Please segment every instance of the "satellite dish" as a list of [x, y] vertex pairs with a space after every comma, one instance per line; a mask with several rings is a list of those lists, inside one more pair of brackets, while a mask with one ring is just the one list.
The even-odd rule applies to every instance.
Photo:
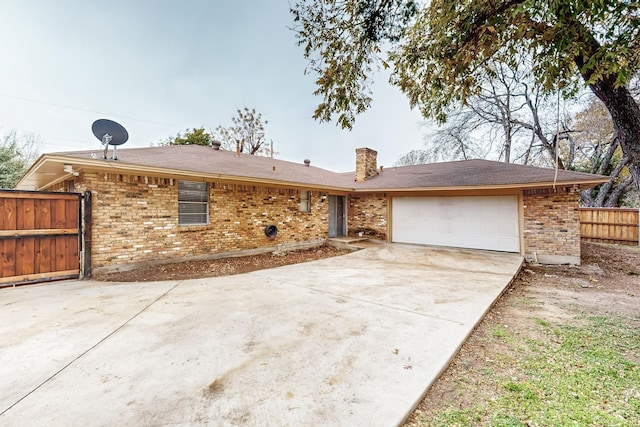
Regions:
[[117, 160], [117, 146], [125, 143], [128, 139], [128, 133], [124, 127], [116, 122], [106, 119], [97, 119], [92, 126], [92, 132], [101, 143], [105, 146], [103, 155], [103, 159], [107, 159], [107, 153], [109, 144], [113, 146], [113, 160]]

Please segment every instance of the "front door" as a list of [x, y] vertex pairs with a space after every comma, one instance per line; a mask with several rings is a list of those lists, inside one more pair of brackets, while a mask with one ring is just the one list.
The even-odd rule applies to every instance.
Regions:
[[346, 200], [345, 196], [329, 195], [329, 238], [338, 237], [346, 235]]

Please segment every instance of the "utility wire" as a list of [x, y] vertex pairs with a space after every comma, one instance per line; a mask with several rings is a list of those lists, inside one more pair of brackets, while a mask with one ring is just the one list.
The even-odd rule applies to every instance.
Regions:
[[[87, 112], [106, 116], [117, 117], [135, 121], [157, 124], [169, 127], [188, 129], [188, 127], [183, 126], [172, 123], [158, 121], [117, 114], [113, 114], [95, 110], [91, 110], [57, 103], [6, 94], [7, 93], [0, 93], [0, 97], [32, 103], [67, 109], [84, 112]], [[45, 140], [54, 140], [63, 141], [66, 145], [85, 148], [88, 140], [82, 140], [71, 138], [50, 137], [48, 136], [38, 135]], [[57, 146], [57, 144], [50, 142], [42, 141], [42, 145]], [[76, 141], [76, 145], [72, 143]]]
[[39, 104], [74, 110], [79, 111], [86, 112], [108, 116], [112, 116], [119, 117], [131, 120], [150, 123], [173, 127], [178, 127], [182, 128], [183, 126], [171, 123], [163, 122], [147, 119], [145, 119], [119, 114], [108, 113], [100, 111], [85, 109], [77, 107], [61, 104], [46, 101], [38, 100], [22, 97], [1, 93], [0, 94], [1, 97]]

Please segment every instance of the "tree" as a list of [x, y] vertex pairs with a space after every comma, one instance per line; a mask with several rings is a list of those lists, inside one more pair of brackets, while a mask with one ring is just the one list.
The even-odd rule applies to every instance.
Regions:
[[435, 130], [426, 134], [424, 140], [426, 147], [420, 163], [440, 161], [463, 160], [475, 158], [486, 158], [491, 150], [492, 138], [490, 134], [485, 140], [486, 135], [481, 129], [486, 123], [470, 109], [461, 109], [449, 115], [447, 123], [440, 126]]
[[232, 118], [233, 125], [228, 127], [220, 125], [215, 128], [214, 137], [222, 143], [221, 148], [232, 151], [236, 151], [240, 153], [247, 153], [252, 155], [271, 156], [275, 154], [272, 149], [272, 143], [267, 143], [265, 136], [265, 125], [269, 122], [262, 119], [262, 114], [256, 112], [255, 108], [251, 109], [246, 107], [237, 111], [237, 115]]
[[[337, 114], [337, 123], [350, 129], [357, 114], [368, 108], [371, 101], [371, 75], [376, 66], [392, 67], [391, 81], [407, 95], [412, 106], [419, 108], [424, 116], [444, 121], [451, 106], [462, 104], [478, 92], [481, 84], [493, 78], [483, 66], [489, 61], [500, 62], [516, 69], [516, 60], [524, 54], [532, 59], [532, 75], [547, 94], [560, 90], [565, 97], [572, 97], [582, 81], [603, 102], [610, 114], [621, 149], [628, 158], [636, 188], [640, 190], [640, 107], [629, 90], [629, 81], [640, 69], [640, 5], [630, 0], [587, 1], [583, 0], [433, 0], [425, 5], [409, 0], [300, 0], [292, 8], [295, 28], [311, 71], [318, 74], [316, 93], [324, 98], [313, 117], [327, 121]], [[391, 50], [387, 56], [381, 52], [388, 45]]]
[[182, 133], [178, 133], [175, 137], [170, 137], [160, 142], [160, 146], [179, 145], [195, 145], [210, 146], [210, 144], [212, 137], [210, 134], [205, 131], [204, 127], [199, 128], [186, 129], [184, 135]]
[[431, 158], [431, 153], [426, 150], [412, 150], [407, 153], [399, 157], [397, 161], [395, 162], [395, 166], [404, 166], [424, 164], [430, 162]]
[[180, 133], [173, 137], [160, 141], [159, 145], [163, 146], [174, 145], [197, 145], [210, 146], [214, 140], [218, 140], [221, 144], [221, 149], [254, 155], [271, 156], [277, 154], [272, 149], [272, 140], [268, 145], [265, 138], [265, 126], [268, 122], [262, 119], [262, 113], [257, 113], [255, 109], [245, 108], [237, 110], [237, 116], [232, 118], [233, 125], [226, 127], [219, 124], [211, 134], [205, 131], [204, 127], [191, 129], [186, 129], [184, 134]]
[[548, 118], [547, 123], [543, 122], [549, 115], [547, 111], [556, 111], [556, 106], [551, 97], [547, 97], [538, 90], [530, 77], [530, 69], [524, 60], [516, 69], [507, 68], [503, 63], [485, 63], [486, 73], [494, 77], [481, 85], [477, 93], [469, 97], [465, 104], [449, 111], [445, 122], [440, 124], [437, 130], [426, 136], [425, 142], [433, 160], [449, 160], [473, 158], [491, 158], [507, 162], [556, 164], [555, 148], [548, 138], [549, 133], [555, 132], [555, 126], [548, 126], [556, 123], [558, 119], [555, 114]]
[[0, 141], [0, 188], [10, 189], [14, 187], [30, 166], [37, 158], [39, 154], [39, 146], [41, 142], [37, 136], [30, 134], [19, 136], [15, 131], [11, 131], [2, 137]]
[[609, 181], [592, 189], [586, 189], [581, 192], [581, 201], [584, 206], [595, 207], [610, 207], [619, 206], [621, 199], [626, 199], [632, 189], [633, 181], [628, 168], [629, 164], [628, 157], [622, 153], [619, 142], [614, 131], [610, 115], [601, 102], [596, 99], [591, 99], [586, 108], [576, 114], [568, 125], [576, 131], [569, 141], [569, 152], [573, 151], [574, 162], [570, 164], [572, 168], [581, 171], [600, 174], [609, 176]]

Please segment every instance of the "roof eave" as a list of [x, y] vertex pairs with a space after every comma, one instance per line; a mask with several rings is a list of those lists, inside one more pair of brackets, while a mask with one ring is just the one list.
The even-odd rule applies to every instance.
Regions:
[[[34, 162], [20, 179], [15, 185], [15, 189], [21, 189], [20, 187], [30, 180], [37, 171], [47, 160], [51, 158], [51, 155], [47, 154], [43, 154]], [[41, 188], [36, 188], [36, 190], [41, 190]]]
[[432, 187], [408, 187], [404, 188], [392, 187], [368, 188], [354, 188], [353, 192], [357, 193], [378, 192], [427, 192], [450, 191], [488, 190], [528, 189], [579, 185], [582, 187], [587, 188], [608, 182], [609, 178], [595, 178], [593, 179], [562, 181], [552, 182], [554, 181], [533, 183], [515, 184], [481, 185], [473, 186], [454, 186]]
[[[518, 184], [509, 184], [461, 186], [427, 187], [379, 187], [361, 188], [349, 186], [338, 186], [263, 178], [259, 178], [224, 174], [208, 173], [169, 168], [148, 166], [110, 161], [102, 159], [82, 158], [74, 156], [54, 154], [43, 154], [29, 169], [17, 184], [16, 188], [30, 181], [35, 181], [34, 175], [48, 162], [60, 164], [72, 164], [74, 169], [80, 171], [87, 169], [99, 170], [103, 171], [108, 170], [160, 176], [165, 175], [203, 179], [269, 185], [283, 187], [305, 188], [316, 190], [359, 193], [386, 192], [404, 193], [413, 192], [429, 192], [483, 190], [513, 190], [578, 185], [585, 188], [592, 187], [607, 182], [610, 178], [596, 175], [592, 178], [566, 181], [552, 181]], [[39, 186], [38, 191], [67, 179], [72, 175], [66, 173], [60, 173], [60, 175], [48, 182], [43, 186]]]
[[[72, 164], [74, 169], [78, 171], [95, 170], [107, 172], [126, 172], [138, 174], [161, 175], [159, 176], [169, 175], [183, 177], [214, 180], [229, 182], [236, 182], [269, 185], [281, 187], [307, 188], [314, 190], [349, 192], [349, 187], [333, 186], [311, 183], [304, 183], [292, 181], [223, 174], [210, 173], [169, 168], [148, 166], [135, 164], [123, 163], [116, 161], [106, 161], [102, 159], [85, 159], [72, 156], [50, 155], [43, 155], [18, 183], [27, 182], [29, 177], [36, 173], [47, 161], [60, 164]], [[48, 187], [68, 178], [72, 174], [63, 174], [52, 181], [37, 189]]]

